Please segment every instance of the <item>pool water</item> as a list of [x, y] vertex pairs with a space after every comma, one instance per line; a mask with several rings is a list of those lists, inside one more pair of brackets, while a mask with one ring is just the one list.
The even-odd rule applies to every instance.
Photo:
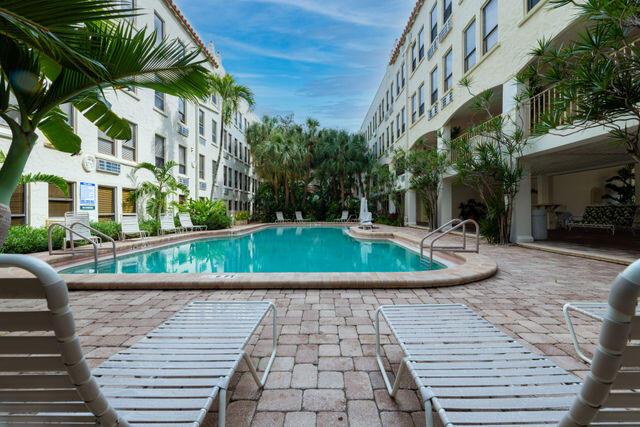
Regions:
[[[98, 273], [125, 274], [148, 273], [262, 273], [285, 272], [400, 272], [434, 270], [445, 268], [442, 264], [422, 262], [419, 255], [396, 244], [385, 241], [360, 241], [349, 236], [345, 227], [273, 227], [254, 232], [240, 237], [216, 238], [184, 242], [160, 248], [123, 256], [99, 263]], [[95, 273], [94, 262], [61, 270], [67, 274]]]

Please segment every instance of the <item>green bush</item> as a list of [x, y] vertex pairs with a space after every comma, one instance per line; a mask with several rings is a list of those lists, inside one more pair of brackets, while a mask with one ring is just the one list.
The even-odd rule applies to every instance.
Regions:
[[103, 221], [101, 222], [91, 222], [91, 227], [117, 241], [120, 237], [121, 225], [114, 221]]
[[[0, 249], [0, 253], [25, 254], [46, 251], [48, 250], [48, 229], [45, 227], [34, 227], [23, 225], [18, 226], [14, 226], [9, 229], [8, 234], [3, 246]], [[53, 234], [53, 249], [59, 249], [63, 246], [64, 231], [60, 228], [55, 228]]]
[[249, 219], [250, 215], [251, 214], [247, 211], [237, 211], [234, 216], [237, 221], [245, 221]]
[[160, 229], [159, 223], [157, 220], [153, 219], [149, 219], [145, 220], [142, 220], [139, 222], [139, 226], [142, 231], [146, 231], [150, 236], [154, 236], [158, 235], [159, 227]]
[[191, 199], [187, 204], [188, 211], [194, 225], [206, 225], [209, 230], [223, 229], [231, 227], [231, 218], [227, 213], [226, 203], [222, 200], [214, 201], [208, 199], [198, 200]]

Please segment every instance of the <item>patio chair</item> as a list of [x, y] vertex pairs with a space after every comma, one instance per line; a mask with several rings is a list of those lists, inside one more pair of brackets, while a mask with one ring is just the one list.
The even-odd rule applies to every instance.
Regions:
[[310, 220], [305, 218], [304, 218], [301, 211], [295, 211], [295, 218], [296, 216], [295, 222], [307, 222]]
[[[640, 318], [635, 313], [640, 287], [640, 259], [618, 276], [610, 292], [608, 312], [605, 316], [591, 370], [581, 387], [578, 379], [542, 356], [532, 352], [463, 305], [445, 304], [382, 306], [376, 312], [376, 358], [389, 393], [395, 396], [404, 371], [408, 369], [417, 384], [424, 403], [427, 426], [433, 426], [433, 409], [444, 426], [465, 425], [496, 425], [507, 426], [558, 425], [562, 427], [595, 426], [628, 426], [640, 424], [640, 395], [633, 390], [640, 389], [640, 344], [636, 341], [640, 336]], [[389, 380], [381, 357], [379, 316], [383, 316], [405, 354], [393, 385]]]
[[358, 226], [362, 229], [373, 229], [372, 214], [371, 212], [367, 212], [361, 217], [360, 218], [360, 226]]
[[276, 214], [276, 223], [290, 222], [290, 220], [289, 219], [285, 219], [283, 214], [281, 211], [277, 211]]
[[174, 215], [170, 213], [166, 213], [160, 216], [160, 234], [163, 235], [167, 233], [178, 233], [184, 230], [180, 227], [176, 227], [174, 221]]
[[140, 229], [139, 224], [139, 219], [136, 213], [135, 215], [123, 215], [121, 222], [121, 231], [120, 235], [122, 240], [126, 240], [126, 236], [136, 236], [142, 239], [146, 239], [148, 236], [148, 232]]
[[344, 223], [353, 221], [354, 220], [354, 216], [350, 216], [348, 210], [343, 210], [340, 218], [334, 220], [334, 222], [340, 222]]
[[[49, 265], [35, 258], [21, 255], [0, 255], [0, 267], [17, 267], [32, 273], [35, 277], [3, 279], [0, 288], [0, 299], [46, 300], [47, 310], [41, 304], [29, 304], [38, 308], [27, 311], [0, 311], [0, 425], [115, 426], [143, 425], [170, 426], [201, 425], [215, 398], [219, 399], [219, 426], [225, 426], [226, 389], [241, 360], [245, 360], [256, 384], [263, 386], [275, 357], [277, 340], [275, 307], [268, 301], [254, 302], [212, 301], [192, 302], [133, 346], [114, 355], [91, 373], [85, 359], [76, 333], [65, 282]], [[273, 350], [262, 377], [258, 375], [245, 349], [246, 344], [270, 311], [273, 316]]]
[[73, 234], [66, 229], [63, 250], [67, 250], [67, 243], [69, 243], [70, 247], [73, 247], [75, 243], [81, 241], [94, 242], [97, 244], [102, 244], [102, 237], [93, 234], [90, 225], [90, 215], [85, 212], [66, 212], [64, 216], [64, 225], [73, 230]]
[[180, 212], [178, 216], [181, 228], [187, 231], [200, 231], [207, 230], [207, 226], [203, 225], [194, 225], [190, 216], [189, 212]]

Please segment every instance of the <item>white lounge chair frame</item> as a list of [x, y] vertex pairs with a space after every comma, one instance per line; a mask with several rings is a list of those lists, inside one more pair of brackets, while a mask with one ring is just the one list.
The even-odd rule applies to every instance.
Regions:
[[340, 218], [334, 220], [334, 222], [340, 222], [342, 223], [351, 222], [356, 218], [352, 215], [349, 215], [349, 211], [347, 210], [343, 210]]
[[142, 239], [148, 238], [148, 232], [140, 229], [139, 224], [139, 218], [137, 214], [133, 215], [123, 215], [121, 222], [121, 233], [120, 233], [122, 241], [126, 240], [126, 236], [135, 235]]
[[[376, 312], [376, 358], [389, 393], [395, 397], [404, 370], [408, 370], [417, 384], [425, 406], [426, 426], [433, 426], [433, 409], [444, 426], [465, 425], [490, 425], [511, 426], [556, 425], [564, 427], [640, 425], [640, 394], [635, 391], [640, 387], [640, 318], [635, 314], [640, 290], [640, 259], [626, 269], [614, 282], [590, 372], [580, 388], [577, 378], [543, 357], [531, 352], [462, 305], [448, 304], [381, 306]], [[380, 316], [384, 317], [406, 356], [401, 362], [394, 384], [390, 382], [382, 359], [380, 341]]]
[[[0, 267], [17, 267], [34, 274], [35, 278], [6, 278], [0, 287], [0, 299], [46, 299], [48, 309], [0, 312], [0, 376], [0, 425], [81, 425], [126, 426], [139, 424], [165, 426], [201, 425], [216, 397], [219, 401], [219, 426], [225, 426], [226, 388], [241, 359], [245, 360], [254, 379], [261, 388], [264, 384], [276, 355], [277, 337], [275, 305], [267, 301], [236, 302], [232, 301], [215, 301], [192, 302], [133, 346], [114, 355], [92, 373], [84, 358], [68, 301], [68, 294], [65, 282], [49, 265], [35, 258], [22, 255], [0, 255]], [[246, 344], [270, 311], [273, 316], [272, 354], [261, 378], [245, 350]]]
[[63, 247], [63, 251], [67, 249], [67, 242], [69, 242], [71, 250], [73, 250], [75, 241], [82, 241], [93, 242], [97, 244], [102, 244], [102, 237], [92, 234], [93, 229], [90, 226], [90, 215], [85, 212], [66, 212], [64, 216], [65, 221], [64, 225], [74, 231], [73, 232], [65, 231], [65, 238]]
[[189, 212], [180, 212], [178, 216], [180, 223], [182, 229], [189, 231], [198, 231], [207, 230], [207, 225], [194, 225], [190, 216]]
[[160, 216], [160, 234], [163, 235], [166, 233], [179, 233], [184, 230], [180, 227], [176, 227], [174, 221], [174, 215], [170, 213], [166, 213]]
[[295, 211], [295, 218], [296, 216], [295, 222], [299, 223], [303, 222], [307, 222], [310, 220], [304, 218], [301, 211]]
[[360, 225], [359, 227], [363, 229], [373, 229], [372, 214], [371, 212], [367, 212], [364, 216], [360, 218]]
[[289, 219], [285, 219], [283, 214], [281, 211], [277, 211], [276, 214], [276, 221], [274, 222], [279, 223], [290, 222], [290, 220]]

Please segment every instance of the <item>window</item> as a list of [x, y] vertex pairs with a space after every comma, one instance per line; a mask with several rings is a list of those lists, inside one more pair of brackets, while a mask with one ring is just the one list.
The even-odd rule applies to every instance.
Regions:
[[401, 113], [402, 119], [402, 133], [404, 133], [406, 128], [406, 109], [404, 106], [402, 109], [402, 115]]
[[178, 172], [183, 175], [187, 174], [186, 173], [186, 158], [187, 156], [186, 147], [182, 146], [178, 146]]
[[217, 143], [217, 124], [216, 120], [212, 120], [212, 131], [211, 138], [213, 143]]
[[70, 103], [60, 104], [61, 111], [62, 110], [66, 117], [66, 121], [69, 125], [71, 128], [75, 128], [75, 122], [74, 109], [72, 104]]
[[445, 55], [443, 63], [444, 65], [444, 93], [446, 93], [452, 88], [453, 78], [452, 64], [453, 56], [451, 48]]
[[165, 138], [156, 134], [154, 143], [155, 163], [156, 166], [159, 167], [163, 166], [165, 162]]
[[444, 0], [443, 7], [443, 22], [445, 22], [449, 19], [452, 14], [452, 0]]
[[387, 89], [386, 94], [386, 109], [388, 112], [389, 108], [389, 103], [390, 105], [389, 98], [389, 92]]
[[529, 11], [533, 9], [540, 1], [541, 0], [527, 0], [527, 11]]
[[234, 171], [234, 188], [238, 189], [238, 171]]
[[438, 77], [438, 67], [436, 66], [433, 70], [430, 75], [431, 89], [431, 103], [432, 105], [438, 102], [438, 88], [439, 84]]
[[205, 156], [201, 154], [199, 156], [199, 177], [201, 180], [205, 180]]
[[415, 93], [412, 95], [411, 104], [411, 109], [412, 113], [411, 114], [412, 122], [413, 124], [416, 120], [417, 116], [417, 96]]
[[137, 211], [137, 207], [133, 197], [135, 190], [131, 189], [127, 189], [123, 188], [122, 191], [122, 214], [135, 214]]
[[217, 181], [217, 175], [216, 177], [217, 169], [216, 171], [217, 162], [214, 160], [212, 160], [212, 165], [211, 169], [212, 173], [212, 181], [214, 184], [215, 185]]
[[217, 95], [215, 94], [214, 93], [211, 97], [212, 103], [216, 105], [217, 105]]
[[186, 116], [186, 101], [182, 98], [178, 98], [178, 118], [181, 123], [186, 124], [187, 121]]
[[464, 68], [465, 72], [467, 71], [476, 64], [476, 23], [474, 19], [464, 31]]
[[11, 218], [11, 225], [22, 225], [26, 224], [26, 188], [24, 184], [19, 184], [16, 189], [12, 195], [10, 202]]
[[115, 220], [115, 188], [111, 187], [98, 186], [98, 218], [100, 222], [107, 221], [111, 221]]
[[418, 44], [419, 48], [418, 59], [421, 60], [424, 56], [424, 28], [423, 28], [419, 31], [418, 38]]
[[411, 47], [411, 56], [412, 66], [412, 70], [413, 72], [416, 68], [417, 64], [417, 44], [415, 43], [413, 43]]
[[182, 41], [178, 40], [178, 42], [177, 42], [181, 49], [182, 56], [186, 56], [186, 46]]
[[398, 96], [400, 92], [401, 85], [400, 78], [400, 70], [398, 70], [396, 74], [396, 96]]
[[396, 116], [396, 118], [397, 138], [399, 138], [401, 134], [400, 127], [400, 114], [399, 112]]
[[435, 4], [432, 8], [430, 12], [430, 42], [433, 43], [436, 41], [438, 34], [438, 15], [437, 4]]
[[198, 113], [198, 123], [199, 135], [203, 137], [205, 136], [205, 115], [204, 111], [200, 109]]
[[228, 182], [227, 179], [227, 166], [223, 166], [223, 183], [226, 188]]
[[116, 156], [116, 146], [115, 141], [111, 138], [105, 133], [99, 130], [98, 133], [98, 153], [104, 154], [112, 156]]
[[137, 141], [137, 125], [130, 122], [131, 134], [131, 138], [122, 142], [121, 153], [123, 159], [134, 162], [136, 161]]
[[394, 83], [392, 82], [390, 87], [390, 91], [392, 100], [393, 102], [394, 94]]
[[155, 108], [159, 110], [164, 112], [165, 110], [165, 94], [161, 92], [157, 91], [155, 91], [154, 100], [154, 104]]
[[402, 82], [401, 80], [402, 88], [406, 87], [405, 86], [406, 75], [405, 68], [405, 64], [406, 63], [402, 62], [401, 67], [401, 76]]
[[68, 195], [66, 195], [57, 187], [51, 184], [48, 187], [48, 205], [49, 217], [52, 218], [64, 217], [65, 213], [74, 211], [74, 184], [70, 182], [67, 183], [68, 189]]
[[157, 12], [155, 13], [154, 14], [154, 31], [156, 35], [156, 44], [160, 44], [164, 38], [165, 33], [164, 30], [164, 22]]
[[238, 155], [238, 142], [237, 138], [234, 138], [234, 156], [237, 157]]
[[483, 53], [488, 52], [492, 47], [496, 45], [498, 38], [498, 4], [497, 0], [490, 0], [482, 10], [483, 24]]
[[424, 84], [423, 84], [419, 87], [418, 92], [419, 112], [419, 116], [423, 116], [425, 109], [424, 90]]

